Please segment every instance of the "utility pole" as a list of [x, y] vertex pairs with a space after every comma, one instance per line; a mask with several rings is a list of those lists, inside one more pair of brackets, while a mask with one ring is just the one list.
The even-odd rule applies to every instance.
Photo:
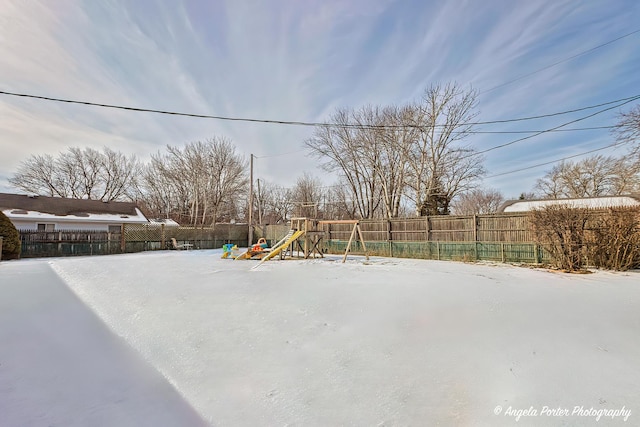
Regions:
[[258, 207], [258, 218], [259, 226], [262, 227], [262, 197], [260, 187], [260, 181], [261, 180], [257, 179], [257, 187], [258, 199], [257, 203]]
[[249, 221], [248, 230], [248, 245], [249, 249], [252, 245], [253, 237], [252, 210], [253, 212], [253, 162], [254, 156], [252, 153], [250, 156], [250, 185], [249, 200], [249, 204], [248, 223]]

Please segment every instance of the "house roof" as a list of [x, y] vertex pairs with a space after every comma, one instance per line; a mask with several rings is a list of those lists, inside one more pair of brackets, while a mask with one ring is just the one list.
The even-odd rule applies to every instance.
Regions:
[[530, 211], [552, 205], [564, 205], [577, 208], [585, 208], [598, 209], [614, 207], [633, 206], [640, 206], [640, 195], [626, 195], [622, 196], [611, 196], [603, 197], [581, 198], [551, 199], [515, 200], [506, 201], [498, 210], [498, 212], [521, 212]]
[[129, 202], [104, 202], [97, 200], [90, 200], [40, 196], [33, 196], [5, 193], [0, 193], [0, 209], [10, 218], [26, 218], [68, 220], [80, 221], [85, 220], [89, 221], [148, 222], [147, 218], [140, 211], [135, 203]]
[[171, 219], [161, 218], [155, 218], [153, 219], [149, 219], [150, 226], [151, 225], [157, 225], [155, 226], [164, 225], [170, 227], [178, 227], [181, 225], [175, 221]]

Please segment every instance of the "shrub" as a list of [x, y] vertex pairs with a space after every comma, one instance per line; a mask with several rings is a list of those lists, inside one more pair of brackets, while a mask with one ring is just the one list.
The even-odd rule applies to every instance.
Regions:
[[561, 269], [572, 271], [580, 270], [588, 265], [598, 268], [623, 271], [640, 267], [640, 208], [611, 208], [605, 211], [575, 208], [567, 206], [555, 205], [531, 212], [531, 221], [537, 243], [550, 253], [553, 265]]
[[550, 253], [553, 265], [563, 270], [574, 271], [584, 269], [587, 260], [585, 233], [587, 223], [594, 211], [586, 209], [574, 208], [564, 205], [551, 205], [541, 209], [535, 210], [531, 213], [531, 222], [537, 243]]
[[0, 234], [3, 238], [2, 245], [2, 259], [16, 259], [20, 257], [21, 249], [21, 245], [19, 233], [9, 218], [0, 211]]
[[594, 219], [593, 224], [588, 233], [588, 253], [591, 263], [599, 268], [623, 271], [631, 269], [640, 268], [640, 208], [613, 208]]

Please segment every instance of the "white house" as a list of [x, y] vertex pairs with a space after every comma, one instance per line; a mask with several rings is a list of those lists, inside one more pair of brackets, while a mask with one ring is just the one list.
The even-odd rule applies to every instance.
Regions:
[[563, 199], [516, 200], [507, 201], [499, 208], [498, 212], [525, 212], [543, 208], [547, 206], [558, 205], [566, 206], [576, 208], [582, 208], [601, 209], [615, 207], [640, 206], [640, 196], [636, 195], [627, 195], [623, 196], [612, 196], [602, 197]]
[[18, 230], [62, 231], [67, 230], [103, 231], [120, 232], [123, 224], [149, 224], [148, 220], [135, 203], [125, 202], [104, 202], [97, 200], [90, 200], [40, 196], [32, 196], [4, 193], [0, 193], [0, 209], [12, 222]]

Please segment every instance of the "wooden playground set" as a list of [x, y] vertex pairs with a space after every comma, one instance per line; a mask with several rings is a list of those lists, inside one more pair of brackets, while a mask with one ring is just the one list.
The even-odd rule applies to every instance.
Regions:
[[260, 261], [252, 268], [256, 268], [265, 262], [276, 257], [280, 259], [305, 259], [318, 257], [323, 258], [324, 254], [322, 247], [322, 241], [328, 233], [328, 227], [332, 224], [352, 224], [353, 228], [342, 260], [343, 264], [351, 250], [352, 241], [357, 238], [360, 242], [367, 260], [369, 259], [360, 227], [359, 220], [319, 220], [303, 217], [291, 218], [289, 231], [281, 240], [269, 247], [264, 237], [243, 251], [232, 245], [224, 245], [222, 258], [238, 260], [254, 259]]

